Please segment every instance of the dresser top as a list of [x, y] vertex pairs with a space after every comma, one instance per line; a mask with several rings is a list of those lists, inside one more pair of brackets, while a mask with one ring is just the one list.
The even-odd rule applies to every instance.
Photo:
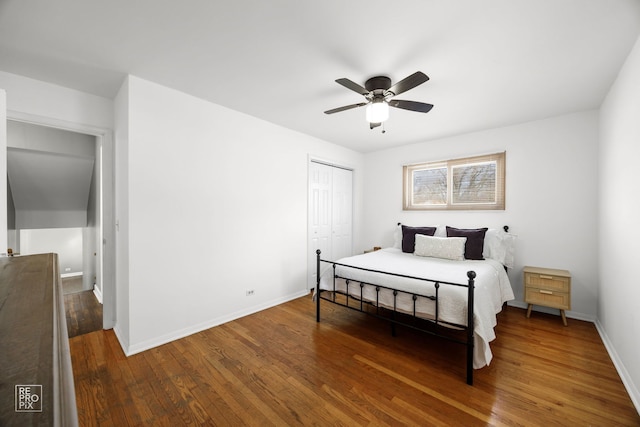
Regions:
[[571, 277], [571, 273], [567, 270], [557, 269], [546, 268], [538, 267], [526, 266], [523, 268], [523, 272], [528, 273], [540, 274], [545, 275], [549, 275], [565, 277]]

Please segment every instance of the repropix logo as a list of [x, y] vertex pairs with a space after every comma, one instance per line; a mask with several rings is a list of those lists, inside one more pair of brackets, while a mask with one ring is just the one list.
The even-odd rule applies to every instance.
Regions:
[[15, 412], [42, 412], [42, 385], [15, 385]]

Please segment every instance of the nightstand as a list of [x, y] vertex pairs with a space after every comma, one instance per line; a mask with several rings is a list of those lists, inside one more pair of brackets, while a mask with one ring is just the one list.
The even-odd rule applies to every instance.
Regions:
[[563, 270], [544, 268], [526, 266], [523, 270], [524, 276], [524, 285], [525, 301], [528, 305], [527, 313], [526, 317], [529, 319], [533, 305], [539, 305], [559, 309], [564, 326], [568, 326], [564, 310], [571, 310], [571, 275], [569, 271]]

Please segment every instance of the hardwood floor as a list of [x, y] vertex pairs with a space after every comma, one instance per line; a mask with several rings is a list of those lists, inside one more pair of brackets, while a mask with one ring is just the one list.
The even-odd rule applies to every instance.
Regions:
[[64, 296], [70, 294], [83, 291], [83, 277], [81, 274], [80, 276], [62, 277], [61, 282]]
[[640, 425], [640, 416], [632, 404], [593, 324], [570, 319], [568, 328], [563, 326], [560, 317], [537, 313], [527, 320], [524, 310], [508, 307], [500, 314], [496, 340], [492, 344], [494, 358], [490, 366], [475, 371], [474, 387], [465, 383], [464, 348], [447, 341], [399, 328], [397, 337], [391, 337], [389, 325], [323, 301], [321, 324], [316, 323], [314, 305], [307, 296], [130, 357], [125, 357], [112, 330], [94, 332], [70, 339], [80, 425], [84, 426], [167, 425], [403, 425], [600, 425]]
[[95, 331], [102, 330], [103, 326], [103, 313], [102, 306], [98, 301], [92, 291], [82, 291], [64, 295], [64, 301], [66, 316], [68, 334], [70, 338]]

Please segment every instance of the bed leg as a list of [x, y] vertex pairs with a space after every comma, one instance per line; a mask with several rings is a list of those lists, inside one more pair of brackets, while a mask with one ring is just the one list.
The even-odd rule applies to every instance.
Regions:
[[468, 304], [467, 315], [468, 313], [467, 328], [467, 384], [473, 385], [473, 373], [474, 339], [474, 288], [476, 273], [472, 271], [467, 272], [468, 280]]
[[321, 252], [318, 248], [316, 251], [316, 278], [317, 276], [316, 285], [316, 321], [320, 323], [320, 291], [321, 293], [320, 286], [320, 262], [321, 264], [320, 257]]
[[396, 337], [396, 327], [395, 323], [397, 308], [397, 298], [398, 292], [397, 290], [393, 290], [394, 301], [393, 304], [393, 311], [391, 314], [392, 321], [391, 324], [391, 332], [393, 337]]

